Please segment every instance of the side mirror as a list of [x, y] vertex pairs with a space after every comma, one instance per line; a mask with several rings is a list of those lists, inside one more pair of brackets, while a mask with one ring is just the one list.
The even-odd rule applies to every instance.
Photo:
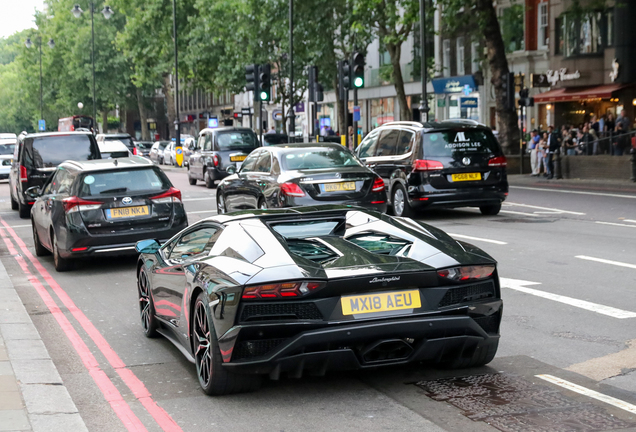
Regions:
[[140, 253], [149, 254], [155, 254], [159, 249], [161, 245], [156, 239], [148, 239], [146, 240], [142, 240], [137, 242], [135, 246], [136, 251]]
[[41, 191], [39, 187], [38, 186], [34, 186], [29, 188], [25, 191], [25, 195], [29, 197], [30, 198], [35, 199], [41, 196]]
[[236, 173], [237, 171], [237, 169], [235, 165], [231, 165], [227, 167], [226, 172], [230, 175], [232, 175]]

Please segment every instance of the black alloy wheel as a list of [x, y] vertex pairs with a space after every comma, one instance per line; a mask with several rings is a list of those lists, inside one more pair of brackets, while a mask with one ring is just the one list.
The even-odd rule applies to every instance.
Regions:
[[192, 177], [190, 172], [190, 168], [188, 165], [188, 178], [189, 184], [193, 186], [197, 184], [197, 179]]
[[392, 199], [391, 201], [394, 215], [400, 217], [411, 217], [414, 213], [408, 201], [408, 196], [404, 187], [400, 184], [396, 184], [393, 190], [392, 195]]
[[159, 326], [155, 316], [155, 311], [154, 304], [150, 290], [150, 286], [146, 271], [142, 268], [139, 272], [137, 281], [139, 298], [140, 315], [142, 327], [144, 334], [147, 338], [153, 338], [159, 335], [157, 331]]
[[49, 255], [50, 253], [42, 244], [39, 238], [35, 224], [33, 220], [32, 221], [32, 229], [34, 245], [36, 256], [40, 256], [38, 257]]
[[202, 390], [208, 395], [223, 395], [256, 390], [260, 385], [260, 376], [233, 374], [221, 366], [223, 362], [211, 317], [207, 296], [202, 291], [196, 299], [192, 324], [192, 336], [197, 376]]
[[479, 208], [481, 212], [483, 215], [492, 216], [497, 215], [500, 211], [502, 206], [500, 202], [497, 204], [480, 206]]
[[30, 206], [25, 204], [24, 205], [20, 202], [18, 202], [18, 205], [19, 217], [23, 219], [28, 219], [30, 216]]
[[219, 214], [223, 214], [227, 213], [227, 209], [226, 204], [225, 197], [222, 192], [217, 195], [217, 201], [216, 199], [217, 205], [217, 213]]
[[59, 248], [57, 238], [52, 231], [52, 243], [51, 241], [53, 252], [54, 266], [57, 272], [62, 272], [66, 271], [71, 268], [72, 262], [71, 260], [61, 257], [59, 253]]
[[204, 181], [207, 188], [214, 188], [215, 186], [215, 181], [210, 172], [207, 168], [204, 172]]

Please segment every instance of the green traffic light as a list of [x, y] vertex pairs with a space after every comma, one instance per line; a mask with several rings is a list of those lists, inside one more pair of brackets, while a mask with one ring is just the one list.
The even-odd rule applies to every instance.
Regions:
[[363, 87], [364, 83], [364, 81], [362, 77], [356, 77], [354, 80], [354, 86], [358, 88], [359, 88]]
[[262, 100], [268, 100], [269, 98], [269, 96], [267, 92], [263, 91], [260, 94], [261, 101]]

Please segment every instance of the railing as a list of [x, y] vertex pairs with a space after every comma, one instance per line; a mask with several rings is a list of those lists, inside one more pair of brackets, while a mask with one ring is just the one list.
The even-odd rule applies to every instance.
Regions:
[[[619, 133], [612, 131], [601, 133], [600, 137], [596, 139], [590, 138], [583, 143], [577, 142], [577, 147], [570, 150], [575, 150], [575, 155], [597, 155], [602, 154], [619, 155], [628, 154], [632, 148], [636, 149], [636, 130], [624, 133]], [[566, 155], [568, 150], [563, 145], [563, 154]]]

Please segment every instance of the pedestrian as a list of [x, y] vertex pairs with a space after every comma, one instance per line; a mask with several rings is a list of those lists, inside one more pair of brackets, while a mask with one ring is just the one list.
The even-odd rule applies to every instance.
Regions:
[[354, 142], [354, 137], [353, 126], [350, 125], [348, 128], [347, 141], [348, 144], [347, 145], [349, 149], [353, 151], [355, 147]]
[[530, 155], [531, 167], [531, 176], [538, 176], [537, 169], [537, 161], [538, 139], [538, 133], [536, 129], [531, 131], [531, 137], [528, 143], [527, 147], [527, 151]]
[[548, 135], [546, 164], [547, 176], [548, 179], [552, 179], [554, 176], [554, 166], [553, 161], [555, 154], [559, 154], [562, 141], [562, 138], [559, 133], [554, 132], [554, 128], [551, 124], [548, 131], [549, 133]]
[[276, 134], [276, 131], [275, 126], [272, 126], [270, 130], [265, 133], [267, 134]]
[[564, 151], [567, 156], [573, 156], [577, 154], [577, 135], [575, 131], [570, 132], [564, 131], [563, 134], [563, 143]]
[[537, 175], [541, 175], [541, 170], [543, 167], [544, 175], [547, 176], [547, 166], [546, 162], [547, 158], [548, 140], [548, 133], [544, 132], [537, 146]]
[[629, 117], [627, 117], [625, 109], [622, 109], [620, 115], [616, 120], [617, 126], [619, 123], [622, 125], [622, 129], [624, 133], [628, 133], [630, 131], [631, 127], [631, 123]]
[[622, 156], [625, 146], [625, 140], [629, 138], [623, 128], [623, 122], [619, 121], [620, 116], [616, 123], [616, 128], [614, 138], [612, 144], [612, 150], [611, 154], [615, 156]]

